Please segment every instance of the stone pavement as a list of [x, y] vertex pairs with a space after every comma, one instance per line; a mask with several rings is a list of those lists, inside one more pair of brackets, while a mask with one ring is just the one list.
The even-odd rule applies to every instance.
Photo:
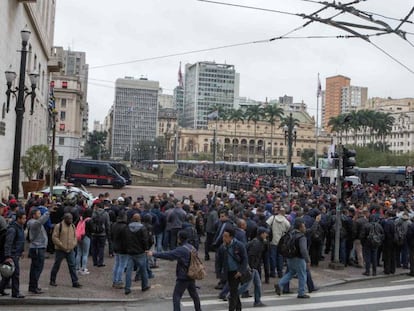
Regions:
[[[132, 294], [125, 296], [123, 289], [112, 289], [111, 272], [114, 258], [107, 256], [105, 260], [106, 267], [93, 267], [89, 258], [89, 275], [79, 276], [79, 282], [84, 286], [80, 289], [72, 288], [67, 265], [63, 261], [57, 279], [57, 287], [49, 286], [50, 271], [55, 257], [51, 255], [45, 262], [45, 267], [40, 280], [40, 286], [45, 293], [38, 295], [28, 293], [28, 286], [30, 259], [26, 258], [21, 259], [21, 293], [27, 296], [23, 299], [10, 298], [10, 296], [0, 297], [0, 305], [15, 304], [71, 304], [101, 302], [130, 302], [138, 300], [148, 300], [154, 298], [170, 298], [175, 284], [175, 262], [161, 260], [157, 261], [159, 268], [153, 270], [155, 277], [150, 280], [151, 289], [145, 292], [141, 291], [140, 282], [134, 282], [132, 288]], [[316, 286], [321, 288], [349, 282], [353, 282], [367, 279], [368, 277], [362, 275], [363, 269], [354, 267], [347, 267], [343, 270], [333, 270], [328, 267], [329, 261], [321, 261], [319, 267], [312, 267], [311, 271]], [[208, 274], [206, 279], [198, 282], [200, 296], [207, 298], [217, 297], [219, 292], [213, 288], [217, 283], [214, 271], [214, 260], [205, 262]], [[278, 279], [270, 278], [270, 284], [263, 284], [263, 292], [272, 294], [274, 282]], [[382, 268], [379, 266], [377, 278], [386, 277], [382, 272]], [[297, 287], [297, 280], [293, 280], [290, 289], [294, 291]], [[409, 270], [397, 269], [397, 274], [404, 274]], [[201, 244], [200, 255], [204, 253]]]

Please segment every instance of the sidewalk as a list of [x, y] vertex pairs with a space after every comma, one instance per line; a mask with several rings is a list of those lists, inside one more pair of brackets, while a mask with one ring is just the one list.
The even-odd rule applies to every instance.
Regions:
[[[63, 261], [57, 279], [57, 287], [49, 286], [50, 271], [54, 261], [54, 255], [50, 255], [50, 258], [46, 259], [44, 268], [39, 285], [45, 293], [38, 295], [28, 293], [28, 286], [30, 263], [30, 259], [26, 258], [20, 259], [21, 266], [20, 287], [21, 293], [27, 297], [20, 300], [9, 296], [0, 297], [0, 305], [15, 304], [35, 304], [40, 305], [92, 303], [113, 302], [128, 302], [140, 300], [147, 300], [153, 298], [171, 298], [175, 282], [175, 262], [163, 260], [156, 261], [160, 268], [152, 270], [156, 277], [150, 280], [151, 289], [145, 292], [141, 292], [140, 282], [133, 282], [132, 293], [126, 296], [123, 289], [112, 289], [112, 273], [113, 257], [105, 257], [105, 267], [93, 267], [91, 257], [88, 261], [90, 274], [85, 276], [79, 276], [79, 282], [84, 286], [80, 289], [72, 288], [67, 264]], [[326, 260], [321, 262], [319, 267], [311, 269], [315, 285], [320, 288], [369, 279], [362, 275], [363, 268], [347, 267], [343, 270], [333, 270], [328, 267], [330, 261]], [[205, 262], [208, 274], [206, 279], [198, 282], [200, 296], [206, 298], [218, 297], [219, 291], [213, 288], [217, 283], [214, 271], [214, 254], [210, 253], [213, 260]], [[263, 284], [263, 292], [268, 293], [274, 293], [273, 285], [277, 279], [271, 277], [270, 284]], [[382, 267], [378, 267], [378, 274], [375, 278], [388, 277], [382, 273]], [[395, 275], [406, 274], [409, 270], [398, 269]], [[293, 280], [291, 286], [293, 292], [297, 287], [297, 281]], [[199, 253], [202, 259], [205, 252], [201, 249]]]

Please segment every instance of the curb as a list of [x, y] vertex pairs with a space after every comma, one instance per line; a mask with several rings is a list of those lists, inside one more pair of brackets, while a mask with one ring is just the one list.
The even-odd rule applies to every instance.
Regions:
[[[72, 305], [80, 304], [115, 303], [133, 303], [153, 300], [154, 297], [139, 298], [131, 299], [111, 299], [89, 298], [74, 298], [52, 297], [27, 296], [23, 299], [10, 298], [0, 298], [0, 305], [65, 305], [63, 304]], [[388, 278], [406, 275], [408, 272], [402, 272], [391, 275], [381, 275], [365, 277], [359, 277], [340, 279], [320, 286], [319, 288], [327, 288], [350, 283], [361, 282], [376, 279]], [[200, 298], [211, 299], [217, 298], [217, 295], [208, 294], [204, 295], [200, 295]], [[173, 297], [157, 297], [160, 299], [171, 300]], [[274, 293], [274, 290], [267, 290], [263, 293], [269, 294]]]

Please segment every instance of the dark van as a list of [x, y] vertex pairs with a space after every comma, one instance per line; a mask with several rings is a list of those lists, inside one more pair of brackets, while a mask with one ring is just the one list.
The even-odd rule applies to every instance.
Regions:
[[81, 184], [86, 186], [91, 184], [102, 185], [112, 185], [114, 188], [119, 189], [125, 186], [126, 182], [124, 178], [118, 174], [118, 173], [109, 163], [100, 161], [96, 161], [77, 159], [70, 159], [66, 162], [65, 171], [65, 179], [69, 182], [74, 184], [78, 186]]

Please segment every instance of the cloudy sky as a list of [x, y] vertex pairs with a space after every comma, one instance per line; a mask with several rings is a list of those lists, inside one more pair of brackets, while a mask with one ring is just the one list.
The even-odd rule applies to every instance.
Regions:
[[[344, 31], [325, 24], [315, 22], [300, 28], [308, 20], [296, 15], [290, 15], [273, 12], [221, 5], [192, 0], [123, 0], [119, 1], [77, 0], [57, 0], [55, 45], [86, 52], [87, 62], [90, 66], [88, 92], [88, 100], [90, 108], [90, 130], [94, 120], [103, 121], [114, 100], [114, 80], [125, 76], [144, 77], [159, 81], [165, 93], [171, 94], [177, 83], [178, 65], [200, 61], [212, 61], [234, 65], [240, 74], [240, 96], [260, 100], [277, 98], [286, 94], [294, 97], [295, 102], [304, 100], [307, 104], [309, 114], [316, 115], [317, 76], [319, 72], [324, 89], [326, 77], [338, 74], [350, 76], [352, 85], [368, 87], [368, 97], [414, 97], [414, 15], [400, 29], [410, 32], [407, 37], [411, 44], [394, 34], [372, 37], [371, 40], [377, 47], [361, 39], [305, 38], [312, 36], [330, 36], [345, 35]], [[355, 5], [357, 9], [384, 15], [373, 17], [396, 27], [400, 22], [384, 17], [404, 18], [414, 5], [414, 0], [367, 0]], [[239, 1], [222, 0], [226, 2], [287, 12], [309, 14], [321, 8], [320, 4], [299, 0], [247, 0]], [[343, 13], [334, 20], [380, 26]], [[299, 27], [289, 36], [293, 38], [268, 42], [270, 38], [281, 36]], [[330, 17], [339, 12], [329, 9], [317, 15], [321, 18]], [[198, 50], [206, 51], [150, 60], [147, 59]], [[266, 41], [219, 49], [213, 48], [261, 40]], [[367, 30], [358, 30], [363, 34], [374, 33]], [[387, 57], [379, 48], [391, 55]], [[402, 65], [391, 59], [396, 58]]]

